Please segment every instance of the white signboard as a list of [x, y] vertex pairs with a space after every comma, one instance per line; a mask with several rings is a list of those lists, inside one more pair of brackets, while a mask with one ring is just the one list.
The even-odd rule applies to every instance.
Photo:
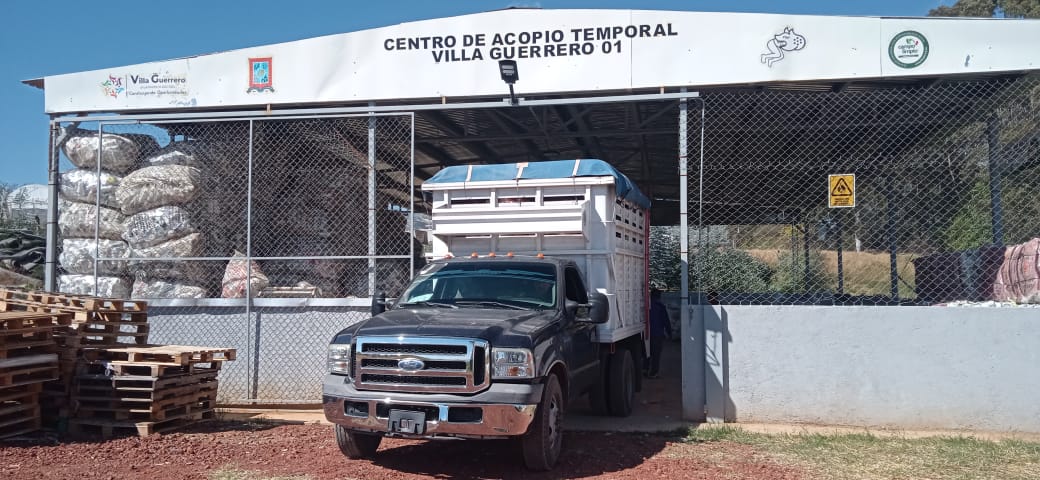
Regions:
[[504, 96], [509, 91], [499, 76], [497, 60], [512, 59], [518, 63], [517, 95], [592, 92], [830, 79], [837, 80], [893, 76], [1040, 69], [1040, 21], [963, 19], [839, 17], [722, 13], [609, 10], [538, 10], [516, 9], [409, 23], [369, 30], [180, 59], [47, 77], [45, 107], [48, 113], [195, 108], [292, 104], [320, 105], [328, 103], [412, 99], [420, 103], [447, 98]]

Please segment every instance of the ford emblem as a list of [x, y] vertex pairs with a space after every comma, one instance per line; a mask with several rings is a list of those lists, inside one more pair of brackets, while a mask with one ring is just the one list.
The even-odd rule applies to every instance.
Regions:
[[417, 371], [421, 370], [425, 367], [425, 363], [421, 360], [416, 358], [406, 358], [398, 361], [398, 368], [402, 370], [409, 371]]

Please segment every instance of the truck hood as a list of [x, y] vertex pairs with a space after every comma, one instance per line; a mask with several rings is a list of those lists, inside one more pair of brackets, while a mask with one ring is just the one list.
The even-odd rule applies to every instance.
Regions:
[[393, 336], [403, 335], [410, 336], [477, 338], [486, 340], [497, 346], [529, 347], [534, 339], [554, 324], [557, 312], [549, 311], [472, 308], [449, 309], [445, 308], [423, 308], [404, 308], [387, 311], [364, 322], [353, 335], [360, 336], [378, 335]]

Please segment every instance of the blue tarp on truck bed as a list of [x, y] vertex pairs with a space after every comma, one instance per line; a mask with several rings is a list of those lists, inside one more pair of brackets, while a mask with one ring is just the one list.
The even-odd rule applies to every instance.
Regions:
[[611, 176], [615, 177], [615, 189], [618, 196], [646, 208], [650, 208], [650, 200], [642, 194], [634, 182], [605, 161], [594, 159], [582, 159], [578, 160], [561, 160], [538, 162], [527, 162], [522, 171], [517, 163], [488, 165], [463, 165], [446, 167], [425, 182], [433, 184], [442, 183], [460, 183], [464, 182], [570, 178], [574, 177]]

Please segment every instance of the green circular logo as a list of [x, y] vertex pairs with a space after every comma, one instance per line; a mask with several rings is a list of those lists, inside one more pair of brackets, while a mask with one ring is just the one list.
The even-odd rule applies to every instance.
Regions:
[[910, 69], [919, 66], [927, 59], [929, 52], [929, 45], [927, 39], [919, 32], [908, 30], [895, 35], [890, 42], [888, 50], [890, 60], [899, 67]]

